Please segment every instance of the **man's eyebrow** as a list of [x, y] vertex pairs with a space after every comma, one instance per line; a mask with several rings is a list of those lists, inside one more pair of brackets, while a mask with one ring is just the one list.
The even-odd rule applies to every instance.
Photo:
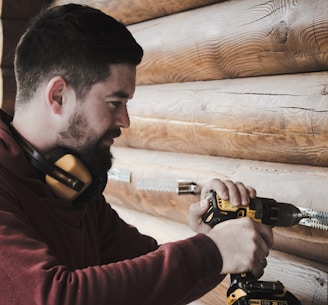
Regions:
[[125, 92], [121, 90], [118, 91], [113, 92], [110, 94], [106, 96], [109, 97], [118, 97], [126, 99], [129, 99], [133, 97], [131, 97]]

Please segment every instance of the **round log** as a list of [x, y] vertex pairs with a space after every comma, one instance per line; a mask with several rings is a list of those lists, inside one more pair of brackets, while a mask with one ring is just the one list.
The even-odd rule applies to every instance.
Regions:
[[16, 46], [21, 36], [24, 32], [28, 24], [28, 19], [35, 15], [50, 2], [47, 0], [36, 0], [32, 1], [18, 0], [0, 0], [0, 77], [0, 107], [4, 109], [9, 113], [13, 113], [16, 93], [16, 86], [14, 74], [14, 57]]
[[27, 19], [37, 14], [41, 9], [41, 8], [46, 6], [51, 0], [34, 0], [30, 1], [22, 0], [0, 0], [0, 17], [3, 19]]
[[136, 39], [144, 48], [145, 54], [143, 61], [138, 69], [138, 84], [170, 83], [265, 75], [295, 73], [328, 70], [328, 8], [326, 0], [274, 1], [252, 0], [243, 1], [227, 1], [213, 5], [129, 26]]
[[[118, 147], [113, 147], [115, 176], [111, 174], [105, 192], [105, 196], [109, 202], [138, 210], [184, 223], [188, 223], [188, 212], [190, 204], [199, 200], [199, 194], [179, 195], [175, 191], [179, 180], [194, 182], [200, 187], [212, 178], [229, 179], [236, 181], [241, 181], [247, 185], [251, 185], [256, 188], [258, 196], [272, 198], [280, 202], [292, 203], [296, 206], [315, 209], [328, 212], [326, 201], [328, 197], [328, 177], [326, 168], [234, 159], [144, 150]], [[297, 225], [292, 228], [275, 228], [275, 235], [277, 239], [274, 245], [276, 249], [302, 257], [323, 262], [327, 262], [328, 232]], [[306, 242], [306, 248], [303, 247]]]
[[54, 6], [70, 3], [77, 3], [91, 6], [101, 10], [107, 14], [110, 15], [121, 22], [127, 25], [136, 23], [169, 15], [207, 5], [219, 2], [224, 0], [186, 0], [182, 1], [170, 0], [158, 0], [156, 1], [148, 0], [80, 0], [54, 0], [52, 4]]
[[16, 84], [14, 74], [14, 69], [12, 68], [1, 68], [0, 66], [0, 107], [9, 113], [12, 114], [14, 113], [14, 109], [16, 90]]
[[122, 137], [116, 140], [116, 145], [155, 150], [174, 151], [187, 153], [219, 156], [276, 162], [302, 164], [321, 166], [328, 166], [328, 72], [323, 72], [303, 74], [260, 77], [214, 81], [144, 86], [138, 86], [133, 99], [129, 104], [131, 127], [123, 130]]
[[1, 60], [1, 66], [6, 68], [13, 67], [14, 63], [14, 59], [15, 51], [17, 44], [21, 36], [26, 29], [28, 24], [28, 20], [3, 19], [1, 20], [2, 26], [2, 34], [0, 38], [2, 43], [0, 45], [2, 49], [0, 53], [2, 55]]

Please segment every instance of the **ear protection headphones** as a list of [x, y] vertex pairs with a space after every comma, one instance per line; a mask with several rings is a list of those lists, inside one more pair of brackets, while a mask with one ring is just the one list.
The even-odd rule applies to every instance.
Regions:
[[58, 148], [44, 155], [40, 154], [12, 125], [11, 129], [15, 138], [29, 158], [32, 165], [45, 174], [45, 181], [52, 189], [55, 194], [60, 198], [72, 201], [78, 197], [89, 187], [92, 182], [92, 176], [90, 172], [77, 156], [76, 156], [65, 148]]

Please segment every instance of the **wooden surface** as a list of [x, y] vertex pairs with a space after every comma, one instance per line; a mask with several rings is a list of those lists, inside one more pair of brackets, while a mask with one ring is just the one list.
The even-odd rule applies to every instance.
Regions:
[[45, 6], [50, 1], [46, 0], [0, 0], [0, 14], [1, 18], [8, 19], [27, 19], [33, 16], [39, 12], [41, 8]]
[[144, 48], [145, 56], [138, 70], [137, 80], [139, 84], [171, 83], [203, 80], [211, 80], [251, 76], [295, 73], [328, 70], [328, 11], [327, 0], [301, 0], [297, 1], [285, 0], [266, 1], [262, 0], [227, 1], [195, 10], [185, 12], [129, 26], [136, 39]]
[[13, 68], [14, 62], [14, 56], [16, 47], [19, 40], [21, 36], [26, 29], [28, 24], [28, 20], [5, 19], [1, 19], [2, 24], [3, 34], [1, 38], [1, 42], [0, 46], [2, 49], [1, 53], [2, 55], [1, 62], [1, 66], [8, 68]]
[[[14, 58], [16, 46], [21, 36], [27, 27], [28, 21], [24, 19], [4, 19], [3, 15], [0, 20], [0, 87], [0, 107], [13, 114], [14, 109], [14, 105], [16, 92], [16, 84], [14, 74]], [[10, 15], [8, 11], [4, 16]], [[15, 0], [11, 3], [15, 4]], [[4, 2], [7, 4], [8, 1]]]
[[[112, 149], [114, 156], [114, 167], [122, 172], [126, 171], [130, 173], [131, 181], [127, 182], [111, 178], [105, 190], [105, 194], [110, 202], [158, 216], [163, 217], [184, 223], [188, 223], [188, 213], [190, 204], [199, 200], [199, 195], [176, 195], [177, 180], [191, 181], [201, 186], [212, 178], [229, 179], [236, 181], [241, 181], [256, 188], [258, 196], [272, 198], [279, 202], [291, 203], [297, 206], [316, 209], [328, 212], [327, 200], [328, 196], [328, 177], [326, 168], [243, 160], [186, 154], [172, 153], [116, 147]], [[275, 244], [276, 249], [321, 262], [327, 262], [328, 232], [304, 227], [297, 226], [293, 228], [287, 228], [283, 230], [277, 230], [278, 238]]]
[[15, 101], [16, 85], [14, 75], [14, 57], [16, 46], [21, 36], [25, 30], [28, 24], [28, 20], [40, 11], [48, 2], [47, 0], [35, 0], [31, 1], [21, 0], [0, 0], [0, 107], [13, 114]]
[[14, 110], [14, 105], [16, 90], [16, 85], [13, 68], [0, 68], [0, 108], [4, 109], [8, 112], [12, 114], [13, 114]]
[[[287, 289], [299, 298], [303, 305], [324, 305], [327, 299], [328, 269], [327, 264], [320, 264], [277, 251], [271, 249], [264, 275], [260, 280], [273, 281], [280, 280]], [[156, 217], [120, 206], [113, 205], [123, 219], [137, 227], [142, 233], [153, 236], [161, 243], [182, 239], [194, 235], [187, 225], [168, 220], [167, 218]], [[230, 281], [229, 277], [226, 277], [224, 281], [218, 286], [199, 300], [192, 303], [194, 305], [212, 305], [225, 304], [226, 294]]]
[[[105, 193], [109, 201], [118, 204], [117, 209], [146, 233], [153, 235], [163, 242], [186, 237], [193, 233], [186, 227], [189, 204], [198, 200], [198, 195], [178, 196], [173, 190], [178, 179], [192, 180], [201, 185], [213, 177], [243, 181], [257, 188], [259, 196], [273, 198], [280, 201], [327, 211], [327, 144], [327, 99], [328, 89], [326, 73], [289, 75], [295, 73], [328, 70], [328, 11], [327, 0], [275, 0], [271, 1], [253, 0], [214, 1], [208, 0], [164, 1], [136, 0], [82, 0], [76, 2], [89, 4], [99, 8], [127, 24], [139, 23], [129, 27], [145, 51], [145, 57], [138, 71], [138, 84], [147, 84], [198, 81], [202, 83], [139, 87], [130, 109], [132, 114], [132, 126], [116, 144], [150, 149], [142, 150], [114, 147], [115, 166], [132, 171], [132, 183], [110, 180]], [[275, 228], [275, 250], [271, 252], [264, 279], [282, 281], [288, 289], [300, 297], [303, 305], [322, 305], [327, 301], [327, 233], [298, 226], [291, 228]], [[1, 42], [0, 106], [12, 113], [15, 91], [12, 62], [15, 45], [25, 25], [19, 27], [49, 1], [0, 0], [1, 17], [4, 30], [0, 30]], [[228, 277], [222, 284], [195, 304], [224, 304], [229, 281]], [[320, 167], [253, 161], [251, 159], [314, 164]], [[243, 77], [274, 74], [287, 74], [281, 77], [248, 79]], [[246, 160], [210, 157], [210, 155], [250, 158]], [[190, 154], [166, 153], [158, 150], [186, 151]], [[219, 82], [202, 82], [224, 78], [240, 78]], [[125, 207], [134, 208], [133, 212], [122, 212]], [[155, 216], [139, 213], [134, 210], [146, 212]], [[275, 251], [278, 249], [298, 256]]]
[[116, 145], [130, 147], [154, 150], [175, 151], [187, 153], [277, 162], [314, 165], [319, 166], [328, 166], [328, 72], [323, 72], [303, 74], [259, 77], [202, 82], [197, 82], [143, 86], [138, 86], [133, 99], [129, 104], [131, 127], [122, 131], [122, 136], [116, 140]]
[[169, 15], [207, 5], [214, 3], [221, 2], [220, 0], [186, 0], [182, 1], [170, 0], [155, 0], [157, 1], [149, 0], [54, 0], [51, 4], [55, 6], [70, 3], [75, 3], [88, 5], [99, 9], [115, 18], [126, 25], [136, 23]]
[[14, 109], [15, 96], [16, 92], [16, 84], [14, 74], [14, 57], [16, 46], [19, 40], [27, 25], [27, 20], [4, 19], [0, 20], [1, 25], [0, 36], [0, 101], [0, 107], [12, 113]]

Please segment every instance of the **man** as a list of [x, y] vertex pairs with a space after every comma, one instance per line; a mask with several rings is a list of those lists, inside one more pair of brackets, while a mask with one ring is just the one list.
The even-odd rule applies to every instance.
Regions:
[[273, 242], [272, 232], [270, 228], [246, 218], [224, 222], [212, 229], [201, 221], [201, 216], [209, 207], [204, 195], [213, 188], [224, 200], [229, 198], [236, 205], [248, 203], [249, 197], [255, 197], [255, 190], [242, 184], [214, 179], [203, 188], [201, 202], [193, 204], [190, 209], [190, 225], [199, 234], [187, 239], [159, 246], [153, 238], [142, 235], [134, 228], [123, 221], [101, 195], [106, 183], [107, 171], [111, 165], [110, 147], [120, 134], [120, 129], [129, 127], [127, 104], [132, 97], [135, 89], [136, 66], [140, 63], [143, 52], [130, 33], [123, 25], [97, 10], [88, 7], [71, 4], [46, 10], [37, 16], [18, 44], [15, 60], [15, 70], [17, 82], [17, 95], [15, 113], [12, 119], [2, 111], [0, 125], [0, 305], [33, 305], [184, 304], [198, 298], [221, 282], [225, 274], [250, 271], [257, 277], [261, 276], [266, 263], [265, 259]]

